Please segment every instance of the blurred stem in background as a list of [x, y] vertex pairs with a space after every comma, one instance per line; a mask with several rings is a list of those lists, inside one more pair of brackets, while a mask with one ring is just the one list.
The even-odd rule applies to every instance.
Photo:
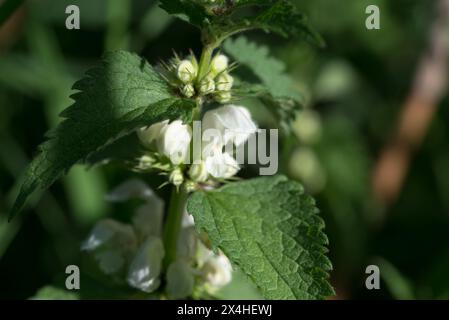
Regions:
[[449, 20], [449, 0], [439, 0], [436, 4], [435, 10], [437, 16], [430, 34], [428, 48], [422, 58], [416, 73], [413, 86], [400, 114], [395, 134], [382, 151], [374, 171], [373, 180], [373, 188], [375, 199], [382, 204], [388, 205], [395, 201], [402, 188], [411, 160], [413, 152], [418, 149], [426, 133], [440, 103], [445, 94], [447, 88], [449, 61]]

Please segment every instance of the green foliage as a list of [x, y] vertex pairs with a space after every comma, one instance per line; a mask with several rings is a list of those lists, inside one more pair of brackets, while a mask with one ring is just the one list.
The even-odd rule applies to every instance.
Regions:
[[222, 250], [260, 288], [266, 299], [307, 299], [324, 298], [333, 294], [333, 290], [327, 280], [332, 265], [326, 256], [328, 239], [323, 232], [324, 224], [318, 213], [314, 200], [303, 193], [303, 188], [297, 183], [289, 180], [285, 176], [263, 177], [227, 185], [219, 189], [207, 192], [200, 191], [193, 194], [188, 201], [188, 212], [194, 216], [198, 230], [207, 232], [214, 247]]
[[108, 143], [137, 128], [167, 119], [176, 119], [180, 118], [186, 121], [191, 120], [192, 110], [195, 105], [193, 101], [179, 98], [173, 95], [169, 86], [148, 63], [136, 55], [123, 51], [116, 51], [105, 55], [101, 65], [88, 71], [85, 78], [75, 83], [73, 88], [80, 91], [71, 96], [75, 101], [73, 105], [66, 109], [62, 114], [65, 119], [55, 130], [49, 133], [49, 139], [40, 146], [40, 153], [27, 168], [21, 189], [11, 212], [11, 217], [22, 207], [29, 195], [39, 187], [44, 189], [49, 187], [59, 176], [67, 171], [75, 164], [83, 161], [91, 154]]
[[[287, 0], [264, 0], [260, 1], [250, 0], [236, 1], [232, 2], [228, 1], [217, 1], [213, 2], [196, 0], [161, 0], [161, 8], [185, 21], [190, 23], [200, 28], [203, 32], [203, 39], [207, 43], [217, 47], [223, 40], [232, 35], [241, 32], [253, 29], [261, 29], [267, 32], [275, 32], [285, 37], [294, 36], [301, 36], [308, 41], [319, 46], [323, 46], [323, 41], [320, 36], [316, 33], [308, 23], [306, 17], [301, 13]], [[256, 13], [249, 16], [241, 15], [241, 8], [248, 6], [257, 7]]]
[[34, 296], [29, 299], [36, 300], [77, 300], [79, 299], [78, 295], [72, 292], [59, 288], [52, 286], [45, 286], [38, 290]]
[[253, 42], [248, 41], [245, 37], [241, 36], [234, 40], [229, 38], [223, 45], [226, 52], [243, 65], [249, 68], [250, 70], [261, 82], [257, 85], [251, 85], [244, 83], [240, 83], [240, 88], [242, 95], [258, 97], [269, 109], [277, 118], [284, 129], [288, 129], [290, 124], [296, 117], [297, 112], [301, 109], [303, 100], [294, 83], [290, 76], [285, 71], [285, 65], [280, 61], [269, 55], [269, 49], [265, 46], [260, 46]]

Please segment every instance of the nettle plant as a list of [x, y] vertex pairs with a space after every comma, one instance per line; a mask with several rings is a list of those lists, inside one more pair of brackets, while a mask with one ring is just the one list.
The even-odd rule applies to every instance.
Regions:
[[[320, 46], [321, 38], [309, 27], [305, 18], [286, 0], [163, 0], [160, 5], [164, 10], [201, 29], [203, 47], [200, 55], [176, 55], [170, 60], [153, 67], [138, 55], [124, 51], [106, 53], [101, 63], [87, 72], [85, 77], [75, 83], [74, 103], [62, 113], [63, 120], [40, 147], [40, 152], [26, 170], [24, 181], [12, 210], [12, 216], [21, 209], [30, 195], [38, 188], [47, 188], [75, 164], [97, 165], [119, 160], [146, 178], [148, 173], [165, 175], [173, 190], [165, 214], [163, 201], [141, 180], [135, 179], [125, 182], [106, 196], [110, 201], [117, 202], [138, 199], [140, 203], [129, 225], [108, 218], [98, 222], [80, 248], [92, 256], [103, 272], [152, 298], [209, 298], [232, 279], [232, 270], [237, 268], [247, 275], [267, 299], [322, 299], [334, 294], [327, 277], [332, 265], [326, 256], [328, 239], [323, 231], [324, 225], [312, 198], [305, 194], [301, 185], [281, 175], [267, 176], [242, 181], [235, 177], [241, 166], [227, 146], [239, 148], [258, 130], [248, 110], [238, 104], [244, 97], [261, 100], [284, 130], [301, 107], [301, 98], [292, 85], [292, 81], [285, 73], [283, 64], [269, 56], [267, 49], [250, 42], [245, 38], [227, 39], [235, 34], [252, 29], [260, 29], [286, 36], [302, 36]], [[202, 121], [202, 134], [207, 128], [219, 133], [197, 152], [192, 152], [194, 121]], [[252, 73], [252, 83], [238, 77], [237, 72], [241, 65]]]

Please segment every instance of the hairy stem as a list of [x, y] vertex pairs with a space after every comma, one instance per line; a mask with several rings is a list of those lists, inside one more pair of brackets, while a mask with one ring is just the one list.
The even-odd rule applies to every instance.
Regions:
[[165, 251], [165, 257], [163, 263], [165, 271], [171, 263], [176, 260], [177, 247], [177, 243], [181, 227], [185, 203], [188, 195], [184, 188], [179, 188], [179, 190], [175, 187], [173, 187], [168, 214], [164, 230], [163, 239]]
[[198, 85], [205, 76], [206, 76], [209, 71], [209, 66], [211, 61], [213, 50], [214, 50], [214, 46], [208, 45], [204, 46], [204, 47], [200, 58], [198, 72], [197, 83]]

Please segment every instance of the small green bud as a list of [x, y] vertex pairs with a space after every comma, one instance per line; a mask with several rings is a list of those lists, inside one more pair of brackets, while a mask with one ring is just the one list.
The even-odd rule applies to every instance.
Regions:
[[169, 177], [169, 181], [174, 185], [177, 187], [181, 185], [183, 183], [184, 179], [184, 177], [182, 172], [179, 168], [175, 168], [171, 173]]
[[219, 75], [216, 80], [216, 87], [218, 91], [230, 91], [232, 87], [233, 83], [234, 80], [232, 76], [225, 72]]
[[215, 83], [213, 79], [209, 77], [206, 77], [201, 81], [199, 90], [201, 94], [205, 95], [211, 93], [215, 90]]
[[187, 84], [183, 86], [182, 85], [181, 92], [185, 97], [189, 98], [193, 96], [195, 92], [194, 88], [191, 84]]
[[232, 96], [230, 91], [226, 91], [224, 92], [219, 92], [215, 95], [215, 99], [220, 103], [226, 103], [230, 101]]
[[228, 68], [228, 57], [222, 54], [218, 54], [212, 59], [211, 66], [211, 70], [214, 75], [216, 75], [224, 71]]
[[187, 84], [188, 83], [192, 82], [195, 78], [197, 74], [197, 69], [190, 60], [182, 60], [179, 64], [177, 70], [177, 76], [182, 82]]

